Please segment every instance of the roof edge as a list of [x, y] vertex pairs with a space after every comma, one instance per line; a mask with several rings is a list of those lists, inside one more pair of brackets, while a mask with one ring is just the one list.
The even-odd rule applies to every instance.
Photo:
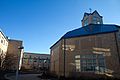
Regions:
[[0, 31], [1, 33], [7, 41], [9, 41], [7, 37], [8, 36], [4, 36], [6, 35], [2, 32], [1, 28]]
[[30, 52], [24, 52], [24, 54], [33, 54], [44, 55], [51, 55], [47, 53], [48, 54], [42, 53], [38, 53], [32, 52], [34, 53]]
[[7, 39], [10, 41], [17, 41], [24, 42], [22, 40], [12, 39]]
[[[88, 25], [80, 28], [88, 27], [86, 26], [93, 25], [112, 25], [117, 27], [120, 28], [120, 26], [115, 24], [90, 24]], [[57, 42], [50, 47], [50, 49], [57, 44], [60, 40], [65, 39], [66, 39], [64, 36], [64, 34]], [[112, 32], [107, 32], [103, 33], [97, 33], [97, 34], [101, 34], [110, 33]], [[74, 30], [68, 31], [65, 35], [70, 32], [76, 30], [75, 28]], [[96, 34], [91, 34], [91, 35], [95, 35]], [[83, 35], [86, 36], [90, 36], [88, 35]], [[79, 36], [74, 36], [77, 37], [81, 37]], [[71, 37], [69, 38], [73, 38], [75, 37]], [[112, 31], [115, 32], [117, 31]], [[79, 27], [78, 29], [80, 29]]]

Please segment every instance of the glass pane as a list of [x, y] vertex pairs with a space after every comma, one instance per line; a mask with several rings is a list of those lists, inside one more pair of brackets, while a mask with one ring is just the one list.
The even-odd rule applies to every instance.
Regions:
[[98, 57], [99, 58], [104, 58], [103, 54], [99, 54]]

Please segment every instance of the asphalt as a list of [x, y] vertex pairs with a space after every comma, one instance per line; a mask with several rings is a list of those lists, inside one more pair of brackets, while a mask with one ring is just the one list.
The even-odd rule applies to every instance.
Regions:
[[[19, 74], [18, 79], [19, 80], [59, 80], [54, 78], [48, 79], [42, 79], [39, 77], [37, 77], [43, 75], [41, 74]], [[10, 74], [6, 74], [5, 77], [6, 79], [11, 80], [16, 80], [16, 78], [15, 74], [8, 73]]]

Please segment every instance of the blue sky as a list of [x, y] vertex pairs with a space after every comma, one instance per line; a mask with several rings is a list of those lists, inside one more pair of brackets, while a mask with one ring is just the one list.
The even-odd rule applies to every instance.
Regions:
[[4, 33], [12, 39], [14, 39], [23, 40], [24, 42], [25, 51], [32, 52], [46, 53], [50, 53], [49, 51], [50, 46], [54, 44], [58, 39], [68, 31], [81, 27], [81, 20], [83, 17], [84, 12], [90, 12], [88, 8], [92, 8], [92, 11], [97, 10], [103, 17], [104, 24], [115, 24], [120, 25], [120, 4], [119, 6], [120, 0], [0, 0], [0, 27]]

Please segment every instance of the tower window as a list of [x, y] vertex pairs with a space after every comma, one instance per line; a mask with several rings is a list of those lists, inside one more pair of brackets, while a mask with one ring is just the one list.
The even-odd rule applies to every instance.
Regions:
[[88, 25], [88, 18], [84, 20], [84, 26]]

